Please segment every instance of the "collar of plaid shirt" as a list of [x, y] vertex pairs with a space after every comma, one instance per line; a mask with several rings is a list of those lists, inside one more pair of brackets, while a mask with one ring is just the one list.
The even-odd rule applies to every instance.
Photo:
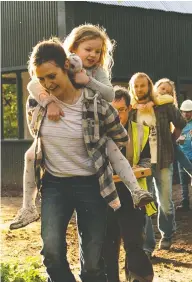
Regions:
[[[100, 192], [102, 196], [113, 209], [116, 210], [121, 206], [120, 202], [112, 176], [113, 176], [113, 171], [106, 153], [106, 142], [108, 138], [112, 138], [115, 143], [119, 146], [125, 146], [128, 139], [127, 132], [120, 122], [118, 112], [108, 103], [104, 100], [98, 98], [99, 95], [96, 93], [93, 98], [89, 98], [89, 90], [85, 89], [84, 90], [83, 108], [82, 117], [82, 124], [85, 144], [89, 155], [92, 159], [94, 163], [100, 186]], [[43, 158], [40, 139], [40, 131], [44, 116], [46, 115], [46, 109], [39, 106], [35, 108], [30, 107], [28, 102], [27, 104], [28, 118], [28, 125], [35, 138], [36, 145], [35, 154], [35, 168], [36, 182], [39, 190], [41, 186], [41, 179], [43, 167]]]

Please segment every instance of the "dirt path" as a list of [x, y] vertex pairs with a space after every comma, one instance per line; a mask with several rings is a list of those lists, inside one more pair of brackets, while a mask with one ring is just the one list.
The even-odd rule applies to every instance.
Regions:
[[[177, 222], [177, 232], [174, 238], [174, 241], [170, 251], [160, 251], [156, 250], [154, 253], [155, 257], [152, 261], [154, 266], [155, 276], [154, 282], [192, 282], [192, 210], [189, 213], [177, 214], [176, 218]], [[24, 265], [27, 257], [30, 256], [40, 257], [39, 253], [42, 245], [40, 237], [40, 221], [34, 223], [25, 228], [15, 231], [11, 231], [8, 229], [9, 223], [13, 218], [21, 204], [21, 197], [2, 197], [2, 220], [1, 224], [2, 240], [2, 253], [1, 260], [5, 262], [19, 258], [21, 265]], [[68, 249], [68, 258], [72, 270], [76, 277], [77, 281], [79, 281], [78, 274], [79, 270], [78, 251], [77, 233], [74, 217], [70, 223], [67, 233]], [[121, 248], [120, 263], [120, 269], [121, 281], [124, 282], [124, 253], [123, 248]], [[180, 191], [179, 187], [175, 185], [174, 188], [174, 199], [176, 204], [178, 204], [180, 197]], [[160, 237], [159, 233], [155, 226], [157, 241], [158, 242]], [[153, 218], [154, 224], [156, 223], [156, 218]], [[42, 265], [42, 272], [46, 271]]]

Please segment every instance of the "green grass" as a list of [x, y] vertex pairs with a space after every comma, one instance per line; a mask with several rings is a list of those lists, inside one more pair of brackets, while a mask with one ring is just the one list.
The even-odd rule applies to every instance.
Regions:
[[19, 265], [19, 264], [18, 260], [17, 260], [1, 263], [0, 269], [1, 275], [1, 282], [45, 282], [46, 280], [45, 276], [41, 274], [41, 269], [42, 265], [39, 259], [34, 257], [28, 257], [26, 260], [24, 265]]

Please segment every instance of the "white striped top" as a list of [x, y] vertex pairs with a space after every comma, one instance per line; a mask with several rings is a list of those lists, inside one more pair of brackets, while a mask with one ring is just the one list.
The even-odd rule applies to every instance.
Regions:
[[41, 129], [41, 134], [42, 146], [45, 159], [45, 167], [48, 172], [55, 176], [60, 177], [82, 176], [86, 176], [95, 174], [96, 172], [93, 162], [88, 155], [84, 140], [83, 133], [82, 124], [82, 120], [83, 94], [76, 103], [77, 104], [69, 105], [64, 103], [54, 97], [56, 102], [58, 103], [64, 112], [65, 117], [60, 117], [60, 120], [56, 122], [49, 120], [46, 116], [43, 122]]

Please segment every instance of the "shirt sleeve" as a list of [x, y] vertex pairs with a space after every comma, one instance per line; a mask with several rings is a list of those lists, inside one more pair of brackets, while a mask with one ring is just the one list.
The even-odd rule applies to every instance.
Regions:
[[108, 104], [107, 108], [104, 122], [105, 122], [106, 133], [108, 137], [109, 137], [115, 142], [118, 147], [122, 147], [126, 146], [127, 142], [129, 139], [127, 132], [123, 125], [120, 122], [119, 116], [117, 111], [109, 104]]
[[174, 98], [170, 95], [166, 94], [164, 95], [160, 95], [155, 93], [153, 96], [153, 100], [156, 105], [161, 105], [165, 104], [172, 103], [174, 102]]
[[186, 122], [182, 116], [180, 110], [175, 107], [174, 105], [170, 104], [168, 104], [167, 107], [167, 112], [169, 120], [169, 122], [172, 122], [176, 129], [180, 129], [181, 130], [185, 127], [186, 123]]
[[33, 79], [28, 83], [27, 88], [28, 90], [30, 95], [43, 107], [45, 108], [50, 102], [54, 101], [54, 100], [45, 89], [39, 82], [38, 80], [34, 79]]
[[91, 89], [95, 91], [97, 91], [101, 94], [102, 98], [108, 102], [112, 102], [113, 98], [114, 100], [115, 95], [113, 87], [104, 69], [102, 68], [98, 68], [96, 71], [95, 76], [93, 77], [90, 76], [90, 80], [86, 86], [86, 87]]

